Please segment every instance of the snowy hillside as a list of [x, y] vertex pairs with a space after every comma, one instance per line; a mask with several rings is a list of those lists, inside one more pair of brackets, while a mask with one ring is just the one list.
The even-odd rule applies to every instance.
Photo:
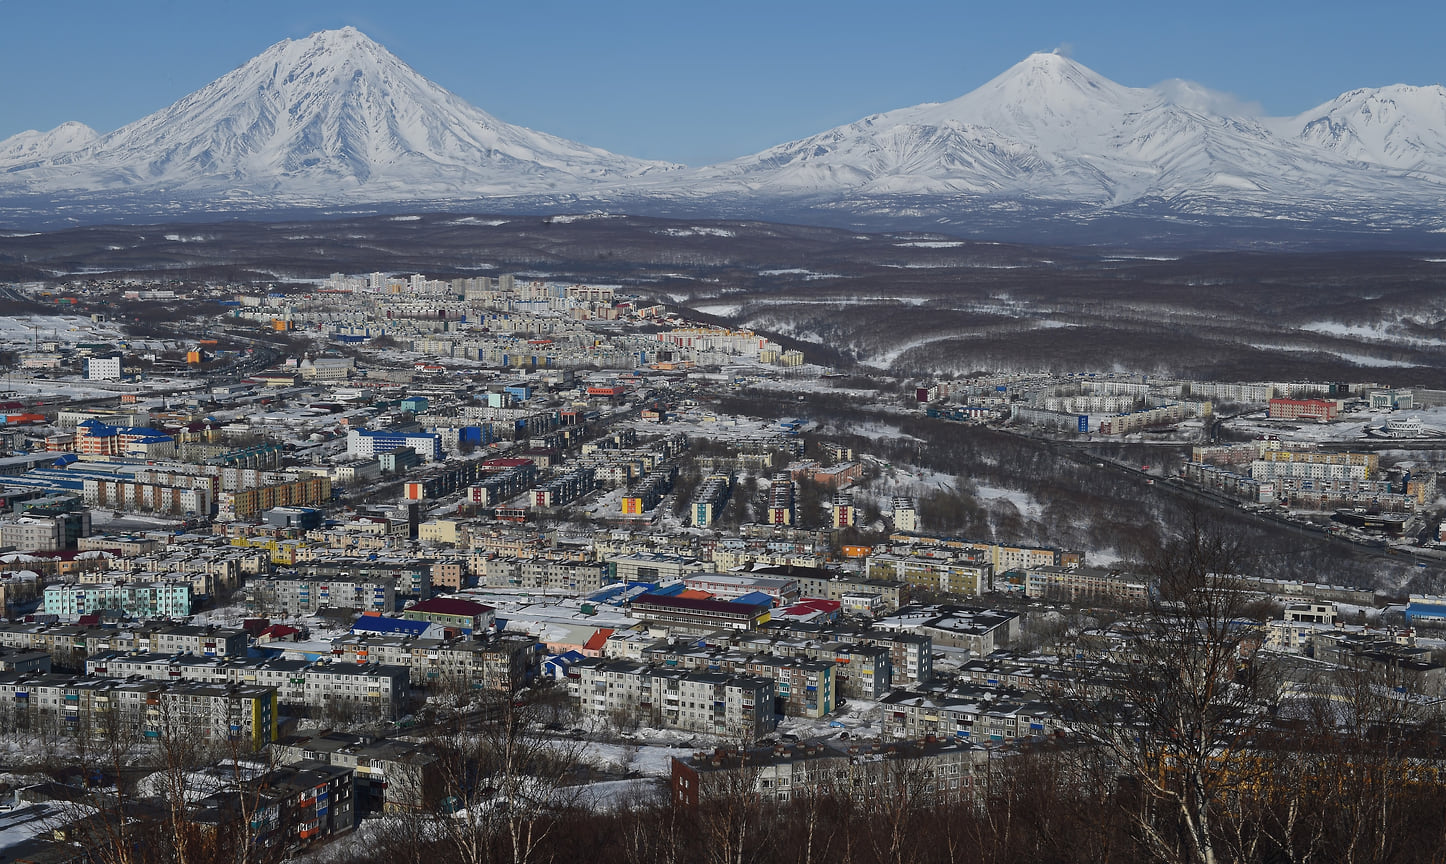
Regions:
[[[1219, 101], [1202, 88], [1180, 81], [1159, 89], [1124, 87], [1059, 54], [1034, 54], [976, 90], [952, 101], [895, 110], [668, 181], [696, 183], [706, 191], [820, 195], [845, 191], [855, 195], [941, 195], [967, 193], [1113, 205], [1150, 197], [1168, 199], [1196, 195], [1239, 200], [1364, 200], [1387, 193], [1400, 196], [1441, 195], [1440, 187], [1424, 188], [1400, 174], [1401, 159], [1363, 166], [1354, 153], [1339, 153], [1304, 136], [1298, 139], [1277, 134], [1264, 122], [1252, 118], [1214, 113]], [[1446, 122], [1423, 120], [1446, 133]]]
[[278, 43], [248, 63], [169, 107], [101, 137], [80, 123], [69, 123], [47, 133], [25, 132], [0, 143], [0, 204], [0, 215], [16, 223], [64, 212], [137, 214], [349, 205], [428, 203], [451, 208], [479, 203], [532, 211], [570, 208], [796, 220], [867, 218], [875, 228], [913, 218], [927, 225], [1025, 225], [1030, 218], [1086, 226], [1107, 212], [1144, 224], [1180, 217], [1241, 223], [1348, 226], [1375, 233], [1407, 228], [1446, 234], [1446, 88], [1397, 86], [1351, 92], [1295, 118], [1257, 118], [1232, 98], [1178, 79], [1150, 88], [1126, 87], [1058, 54], [1033, 54], [989, 82], [954, 100], [889, 111], [729, 162], [695, 169], [625, 157], [502, 122], [425, 79], [366, 36], [349, 27]]
[[0, 142], [0, 170], [41, 161], [82, 148], [92, 143], [99, 137], [95, 130], [79, 122], [67, 122], [47, 132], [33, 130], [22, 132]]
[[[673, 167], [617, 155], [502, 122], [436, 86], [355, 29], [347, 28], [278, 43], [240, 68], [162, 110], [81, 147], [58, 147], [43, 155], [31, 147], [33, 163], [8, 175], [29, 190], [95, 190], [149, 187], [191, 190], [238, 189], [246, 192], [346, 200], [576, 190], [594, 183]], [[0, 145], [1, 154], [26, 144], [12, 139]]]
[[1423, 172], [1446, 179], [1446, 88], [1439, 85], [1421, 87], [1394, 85], [1388, 87], [1354, 90], [1283, 123], [1283, 130], [1312, 145], [1361, 162]]

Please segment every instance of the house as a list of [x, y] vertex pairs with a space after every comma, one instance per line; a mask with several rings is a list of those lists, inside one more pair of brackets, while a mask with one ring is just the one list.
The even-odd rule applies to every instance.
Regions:
[[404, 619], [429, 622], [441, 625], [444, 629], [465, 635], [481, 634], [489, 631], [495, 627], [495, 611], [493, 607], [467, 600], [456, 598], [437, 597], [412, 604], [401, 613]]

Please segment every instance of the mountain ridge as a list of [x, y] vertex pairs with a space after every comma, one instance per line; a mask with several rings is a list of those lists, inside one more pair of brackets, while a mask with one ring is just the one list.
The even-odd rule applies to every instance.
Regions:
[[1424, 219], [1425, 230], [1446, 229], [1446, 87], [1401, 85], [1353, 90], [1292, 118], [1253, 117], [1229, 97], [1178, 79], [1143, 89], [1120, 84], [1059, 53], [1032, 54], [982, 85], [952, 100], [894, 109], [722, 163], [694, 168], [628, 157], [505, 123], [431, 82], [354, 28], [283, 41], [172, 105], [102, 136], [78, 123], [0, 141], [0, 198], [41, 209], [51, 197], [80, 213], [195, 207], [212, 211], [419, 202], [435, 207], [504, 202], [536, 209], [682, 208], [695, 212], [768, 212], [787, 201], [800, 212], [934, 218], [944, 225], [967, 222], [971, 213], [1042, 207], [1056, 218], [1090, 219], [1107, 212], [1260, 220], [1345, 220], [1371, 231]]

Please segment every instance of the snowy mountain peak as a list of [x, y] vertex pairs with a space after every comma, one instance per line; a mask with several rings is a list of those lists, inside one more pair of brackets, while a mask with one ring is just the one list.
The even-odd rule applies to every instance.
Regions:
[[1058, 53], [1036, 53], [1028, 56], [969, 95], [990, 98], [998, 101], [1020, 103], [1069, 99], [1093, 100], [1104, 99], [1115, 100], [1129, 90], [1070, 58]]
[[571, 191], [675, 166], [621, 156], [502, 122], [431, 82], [353, 27], [278, 42], [240, 67], [164, 109], [124, 127], [78, 150], [49, 149], [19, 177], [31, 191], [163, 188], [169, 190], [286, 195], [301, 199], [375, 200]]
[[1285, 123], [1286, 130], [1308, 143], [1331, 151], [1352, 160], [1410, 170], [1421, 170], [1440, 175], [1446, 167], [1446, 88], [1439, 85], [1415, 86], [1397, 84], [1385, 87], [1352, 90]]
[[27, 162], [40, 160], [56, 154], [70, 152], [86, 146], [100, 137], [97, 132], [84, 124], [73, 121], [68, 121], [47, 132], [32, 130], [22, 132], [0, 142], [0, 166], [17, 166]]

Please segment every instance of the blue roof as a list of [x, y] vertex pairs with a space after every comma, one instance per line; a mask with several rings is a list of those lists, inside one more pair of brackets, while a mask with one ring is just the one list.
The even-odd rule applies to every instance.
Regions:
[[1446, 605], [1440, 604], [1421, 603], [1411, 602], [1405, 609], [1403, 614], [1407, 617], [1415, 617], [1446, 618]]
[[775, 601], [772, 596], [762, 592], [751, 592], [733, 599], [731, 602], [757, 606], [771, 607]]
[[355, 634], [368, 633], [419, 636], [432, 626], [432, 622], [365, 615], [355, 621], [350, 632]]

